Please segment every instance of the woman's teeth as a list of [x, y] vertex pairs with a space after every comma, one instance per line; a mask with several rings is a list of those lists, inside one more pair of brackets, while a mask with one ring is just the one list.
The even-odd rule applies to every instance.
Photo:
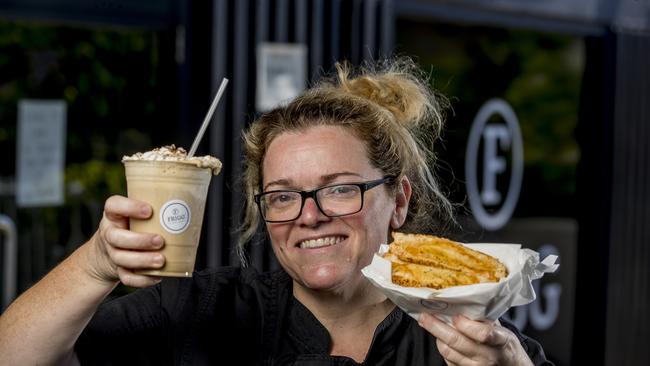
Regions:
[[300, 248], [307, 249], [323, 247], [330, 246], [336, 244], [340, 242], [345, 239], [342, 237], [325, 237], [327, 238], [322, 238], [303, 241], [299, 245]]

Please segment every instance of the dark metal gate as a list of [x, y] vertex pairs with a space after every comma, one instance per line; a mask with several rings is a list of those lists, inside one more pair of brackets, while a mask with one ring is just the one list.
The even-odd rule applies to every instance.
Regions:
[[[368, 59], [376, 59], [389, 54], [393, 44], [393, 27], [392, 0], [213, 0], [212, 51], [212, 89], [215, 94], [223, 77], [229, 78], [231, 82], [225, 100], [217, 110], [210, 132], [210, 153], [221, 158], [225, 162], [223, 176], [212, 183], [206, 221], [207, 225], [207, 266], [238, 265], [239, 261], [235, 251], [238, 235], [236, 230], [241, 220], [243, 207], [241, 179], [242, 167], [241, 135], [243, 130], [255, 117], [254, 103], [256, 81], [255, 50], [261, 42], [296, 43], [308, 46], [308, 73], [313, 81], [324, 71], [329, 71], [337, 60], [348, 60], [355, 64]], [[248, 246], [249, 263], [260, 270], [277, 267], [274, 255], [262, 236]]]

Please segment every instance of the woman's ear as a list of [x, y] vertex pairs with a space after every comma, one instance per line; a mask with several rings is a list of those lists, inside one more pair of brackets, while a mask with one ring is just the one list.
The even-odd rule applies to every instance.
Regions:
[[390, 221], [391, 229], [395, 230], [402, 226], [405, 221], [407, 216], [409, 203], [412, 191], [410, 182], [407, 176], [403, 176], [398, 184], [395, 199], [396, 206]]

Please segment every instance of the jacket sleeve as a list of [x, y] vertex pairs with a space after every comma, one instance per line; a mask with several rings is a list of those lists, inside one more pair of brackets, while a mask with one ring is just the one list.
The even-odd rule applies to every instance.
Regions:
[[107, 300], [101, 304], [93, 317], [80, 336], [75, 345], [75, 351], [82, 365], [164, 365], [171, 359], [167, 353], [170, 348], [165, 346], [165, 330], [167, 323], [165, 313], [161, 308], [160, 284], [153, 287], [138, 290], [127, 295]]

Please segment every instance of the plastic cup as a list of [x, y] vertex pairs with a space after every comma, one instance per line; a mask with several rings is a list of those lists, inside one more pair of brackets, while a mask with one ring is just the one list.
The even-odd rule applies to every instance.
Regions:
[[191, 277], [194, 269], [209, 184], [213, 174], [211, 168], [201, 168], [189, 163], [174, 161], [134, 160], [124, 162], [126, 175], [128, 196], [149, 203], [153, 209], [152, 216], [147, 220], [130, 219], [130, 230], [137, 232], [156, 233], [164, 238], [165, 244], [161, 251], [165, 258], [165, 264], [161, 269], [143, 270], [137, 270], [136, 273], [149, 275], [173, 277]]

